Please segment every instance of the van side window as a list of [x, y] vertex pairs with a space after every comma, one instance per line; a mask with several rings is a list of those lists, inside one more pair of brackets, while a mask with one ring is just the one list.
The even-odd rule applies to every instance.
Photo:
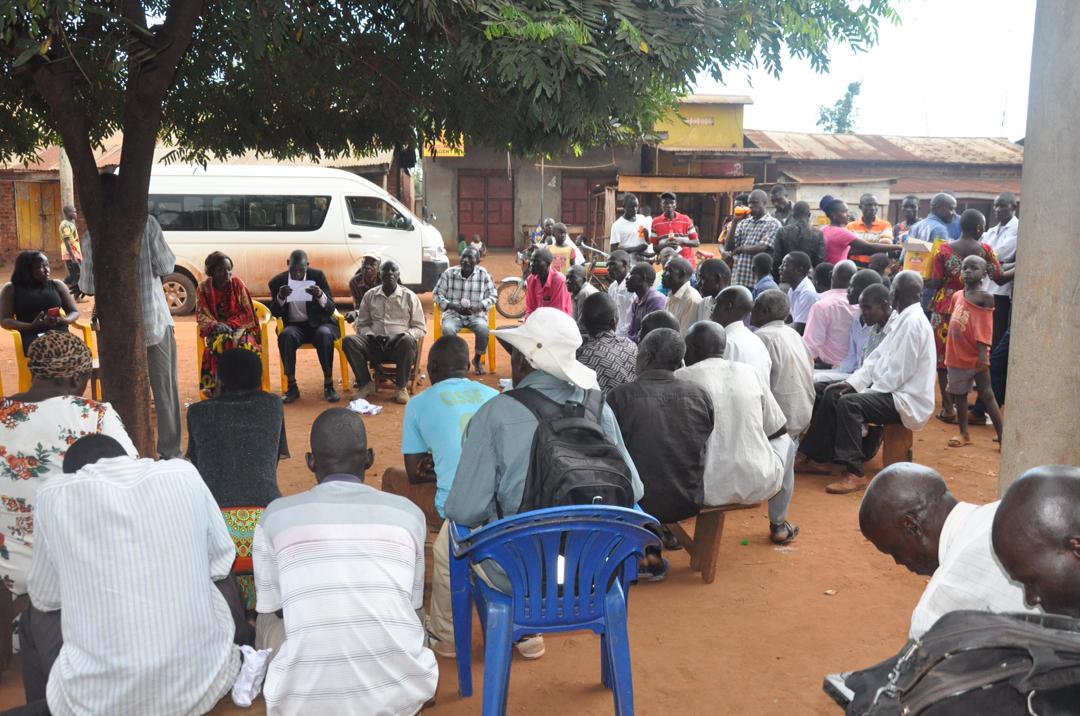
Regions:
[[331, 196], [245, 196], [247, 212], [247, 231], [312, 231], [321, 227], [325, 219], [331, 200]]
[[242, 219], [243, 197], [239, 196], [211, 196], [210, 201], [210, 211], [209, 215], [210, 231], [235, 231], [242, 229]]
[[184, 231], [206, 231], [206, 206], [205, 197], [189, 195], [155, 195], [150, 197], [149, 211], [157, 219], [163, 230]]
[[387, 202], [377, 197], [347, 197], [346, 199], [351, 223], [358, 225], [405, 230], [411, 229], [411, 222]]

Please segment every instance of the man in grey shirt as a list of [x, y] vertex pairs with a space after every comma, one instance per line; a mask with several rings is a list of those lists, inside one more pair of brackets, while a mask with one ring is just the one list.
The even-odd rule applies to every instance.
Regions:
[[[532, 440], [539, 423], [530, 410], [511, 396], [501, 395], [485, 403], [470, 420], [465, 432], [462, 454], [445, 508], [449, 520], [471, 527], [479, 526], [498, 517], [517, 514], [521, 503], [530, 460]], [[497, 330], [495, 336], [510, 350], [513, 386], [530, 387], [557, 402], [584, 401], [585, 390], [599, 389], [595, 372], [576, 360], [576, 351], [582, 341], [574, 319], [557, 309], [541, 308], [533, 312], [525, 323], [515, 328]], [[635, 500], [640, 500], [645, 489], [625, 445], [616, 419], [610, 407], [603, 407], [602, 428], [606, 436], [616, 445], [630, 469]]]
[[[149, 379], [155, 405], [158, 433], [157, 451], [162, 458], [169, 459], [182, 457], [181, 434], [181, 413], [178, 380], [178, 362], [173, 320], [164, 293], [161, 278], [173, 272], [175, 267], [175, 256], [167, 244], [161, 228], [154, 216], [149, 214], [143, 236], [138, 268], [138, 297], [141, 307], [144, 343], [146, 347]], [[85, 294], [95, 294], [92, 243], [88, 233], [83, 238], [83, 265], [78, 288]], [[117, 175], [106, 173], [100, 176], [107, 203], [111, 202], [118, 180]], [[110, 316], [103, 316], [106, 322], [110, 321]]]

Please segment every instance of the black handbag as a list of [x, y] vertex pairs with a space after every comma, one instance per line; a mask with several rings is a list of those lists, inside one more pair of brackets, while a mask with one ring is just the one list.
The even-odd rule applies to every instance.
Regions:
[[854, 694], [845, 711], [850, 716], [1011, 716], [1015, 714], [1038, 714], [1042, 716], [1080, 714], [1080, 620], [1058, 615], [1024, 614], [997, 614], [979, 611], [954, 611], [943, 616], [920, 638], [910, 640], [897, 656], [873, 667], [848, 675], [843, 682]]

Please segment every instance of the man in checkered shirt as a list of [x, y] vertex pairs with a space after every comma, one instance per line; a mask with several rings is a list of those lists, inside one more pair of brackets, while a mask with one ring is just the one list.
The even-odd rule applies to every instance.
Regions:
[[726, 248], [734, 254], [734, 266], [731, 283], [752, 289], [755, 284], [752, 267], [753, 257], [758, 253], [772, 250], [777, 234], [781, 227], [780, 221], [766, 213], [767, 194], [761, 190], [755, 190], [750, 194], [748, 203], [751, 211], [751, 215], [739, 222], [730, 245]]
[[473, 363], [477, 376], [485, 373], [482, 362], [489, 340], [489, 327], [488, 316], [497, 299], [496, 289], [489, 272], [478, 265], [479, 255], [475, 248], [469, 247], [460, 254], [459, 266], [447, 269], [440, 277], [434, 289], [434, 300], [442, 312], [442, 330], [444, 335], [456, 335], [463, 327], [472, 330], [475, 335], [475, 349]]

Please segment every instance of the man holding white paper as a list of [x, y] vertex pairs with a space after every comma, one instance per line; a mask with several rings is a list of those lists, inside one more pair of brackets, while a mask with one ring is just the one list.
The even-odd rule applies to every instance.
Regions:
[[340, 399], [333, 383], [334, 344], [338, 337], [338, 325], [334, 317], [335, 307], [327, 280], [323, 272], [309, 267], [308, 256], [303, 250], [295, 250], [289, 255], [288, 270], [277, 275], [268, 283], [272, 299], [270, 309], [273, 316], [284, 319], [285, 327], [278, 336], [278, 347], [288, 386], [282, 401], [289, 403], [296, 401], [300, 396], [295, 378], [296, 352], [301, 345], [309, 343], [315, 347], [324, 375], [324, 397], [329, 402], [336, 402]]

